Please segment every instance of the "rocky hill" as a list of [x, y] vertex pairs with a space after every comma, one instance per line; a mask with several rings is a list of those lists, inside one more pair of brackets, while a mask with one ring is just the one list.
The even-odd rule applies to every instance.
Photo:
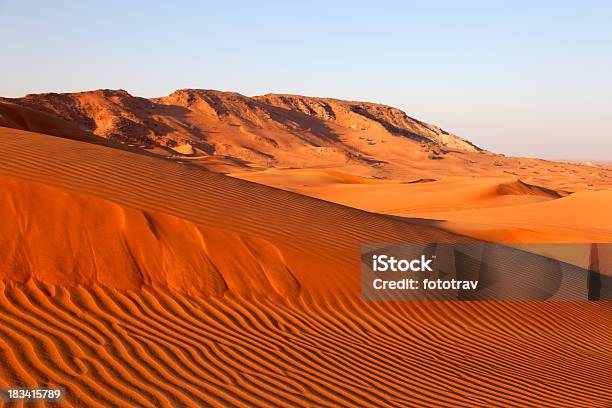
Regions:
[[[31, 94], [21, 98], [1, 98], [0, 125], [45, 133], [44, 127], [32, 125], [33, 121], [14, 119], [19, 116], [31, 118], [33, 112], [54, 123], [52, 134], [86, 133], [113, 141], [149, 148], [162, 147], [184, 157], [217, 158], [248, 166], [266, 167], [300, 167], [353, 163], [375, 167], [396, 159], [398, 152], [404, 159], [430, 157], [434, 159], [440, 157], [450, 150], [473, 152], [481, 150], [471, 143], [440, 128], [412, 118], [399, 109], [379, 104], [300, 96], [271, 94], [249, 97], [236, 93], [197, 89], [182, 89], [164, 97], [150, 99], [134, 96], [123, 90], [101, 90], [73, 93]], [[61, 133], [58, 123], [63, 123], [65, 128]]]

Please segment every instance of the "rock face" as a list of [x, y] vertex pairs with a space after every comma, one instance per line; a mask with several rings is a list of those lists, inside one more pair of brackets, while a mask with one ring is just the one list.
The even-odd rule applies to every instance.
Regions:
[[380, 125], [391, 134], [411, 138], [417, 141], [464, 151], [480, 151], [478, 147], [468, 141], [450, 133], [436, 126], [422, 122], [408, 116], [405, 112], [389, 106], [371, 103], [347, 101], [325, 98], [317, 98], [294, 95], [284, 95], [269, 94], [254, 98], [268, 104], [294, 111], [298, 111], [325, 121], [334, 121], [340, 126], [363, 131], [368, 130], [375, 126]]
[[[102, 90], [74, 93], [31, 94], [21, 98], [0, 98], [0, 104], [15, 106], [52, 116], [66, 123], [67, 129], [74, 129], [107, 139], [146, 147], [159, 146], [171, 148], [176, 155], [186, 150], [193, 156], [210, 156], [223, 157], [245, 165], [262, 167], [322, 165], [352, 162], [375, 166], [393, 159], [397, 152], [403, 152], [404, 157], [420, 158], [450, 150], [473, 152], [481, 150], [471, 143], [432, 125], [413, 119], [399, 109], [379, 104], [300, 96], [271, 94], [249, 97], [236, 93], [197, 89], [181, 89], [165, 97], [148, 99], [134, 96], [123, 90]], [[12, 121], [4, 126], [29, 129]], [[189, 144], [193, 149], [174, 149]]]

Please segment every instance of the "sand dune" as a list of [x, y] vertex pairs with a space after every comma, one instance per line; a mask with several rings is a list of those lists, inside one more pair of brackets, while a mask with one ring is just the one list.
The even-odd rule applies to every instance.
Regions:
[[[68, 258], [77, 250], [84, 269], [94, 275], [103, 266], [113, 273], [118, 265], [99, 265], [100, 261], [116, 251], [124, 256], [114, 256], [113, 262], [122, 262], [120, 269], [127, 268], [138, 276], [149, 270], [170, 271], [179, 266], [179, 270], [215, 270], [210, 261], [221, 262], [219, 269], [246, 273], [253, 268], [252, 255], [271, 257], [261, 262], [263, 268], [269, 268], [276, 252], [278, 266], [297, 277], [303, 292], [313, 288], [318, 292], [340, 289], [355, 293], [358, 281], [353, 269], [358, 265], [359, 242], [382, 242], [404, 241], [425, 242], [432, 240], [450, 242], [459, 239], [454, 235], [437, 229], [358, 210], [205, 171], [196, 167], [108, 148], [14, 130], [5, 130], [0, 140], [0, 174], [20, 180], [13, 181], [3, 178], [4, 204], [12, 222], [5, 225], [4, 239], [9, 246], [15, 234], [21, 235], [28, 244], [12, 252], [16, 264], [21, 264], [20, 259], [59, 258], [46, 262], [59, 268], [56, 279], [47, 283], [58, 283], [66, 274], [79, 271]], [[184, 259], [174, 246], [187, 245], [180, 253], [187, 254], [192, 246], [198, 253], [204, 252], [202, 260]], [[313, 271], [324, 265], [336, 271], [334, 279], [323, 279]], [[168, 250], [168, 256], [151, 257], [151, 247], [154, 243], [163, 254]], [[49, 242], [48, 250], [37, 252], [39, 242]], [[270, 288], [244, 288], [255, 293], [268, 292]], [[58, 247], [55, 240], [66, 236], [64, 246]], [[94, 244], [111, 239], [108, 248]], [[144, 276], [143, 281], [158, 282], [151, 276]], [[42, 273], [40, 268], [30, 267], [31, 273]], [[186, 279], [182, 284], [188, 286], [193, 283]], [[98, 248], [109, 252], [97, 254]], [[54, 237], [47, 231], [57, 231]]]
[[486, 240], [494, 240], [498, 242], [565, 242], [569, 243], [590, 242], [612, 242], [612, 211], [610, 211], [612, 200], [612, 190], [579, 192], [567, 197], [543, 203], [527, 204], [504, 208], [493, 208], [470, 211], [462, 211], [436, 214], [442, 219], [449, 221], [441, 226], [446, 229]]
[[516, 178], [483, 177], [479, 178], [450, 177], [439, 180], [422, 180], [402, 181], [365, 179], [324, 170], [268, 170], [263, 172], [234, 173], [233, 176], [285, 189], [360, 209], [390, 215], [431, 220], [430, 224], [455, 233], [493, 242], [564, 242], [569, 243], [612, 242], [612, 223], [610, 207], [612, 190], [590, 191], [579, 192], [569, 195], [563, 190], [559, 191], [527, 184]]
[[[611, 304], [607, 302], [492, 302], [366, 303], [359, 296], [359, 243], [364, 242], [455, 242], [469, 239], [407, 218], [374, 213], [206, 171], [195, 164], [19, 130], [0, 128], [0, 251], [4, 263], [0, 269], [0, 386], [64, 386], [68, 392], [64, 406], [132, 406], [136, 407], [211, 406], [437, 407], [441, 406], [604, 407], [612, 404], [609, 384], [612, 380]], [[333, 172], [288, 172], [300, 188], [325, 191], [362, 188], [389, 204], [385, 197], [404, 197], [404, 190], [420, 200], [411, 210], [407, 201], [398, 207], [411, 214], [423, 210], [426, 198], [437, 206], [440, 215], [452, 209], [440, 203], [456, 196], [455, 211], [461, 204], [460, 195], [484, 213], [519, 207], [534, 208], [534, 217], [561, 217], [571, 205], [585, 210], [582, 225], [595, 228], [589, 215], [609, 199], [607, 192], [586, 192], [567, 197], [511, 179], [493, 179], [483, 182], [458, 178], [433, 182], [402, 184]], [[447, 196], [435, 198], [440, 189]]]
[[281, 171], [269, 170], [264, 172], [238, 173], [231, 174], [235, 177], [281, 188], [330, 201], [369, 211], [394, 215], [427, 217], [435, 213], [443, 211], [495, 207], [538, 202], [555, 199], [561, 196], [558, 192], [526, 184], [515, 178], [498, 178], [494, 177], [482, 178], [451, 177], [440, 180], [425, 180], [419, 179], [410, 181], [374, 180], [321, 170], [287, 170]]

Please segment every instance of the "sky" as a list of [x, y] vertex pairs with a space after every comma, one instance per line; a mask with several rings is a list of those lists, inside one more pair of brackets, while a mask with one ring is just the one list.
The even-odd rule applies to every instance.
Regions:
[[0, 96], [14, 97], [43, 92], [70, 92], [103, 88], [124, 89], [136, 96], [153, 97], [166, 95], [179, 88], [204, 88], [239, 92], [250, 96], [268, 93], [288, 93], [384, 103], [404, 110], [408, 115], [437, 125], [492, 151], [510, 155], [560, 159], [612, 161], [612, 1], [527, 1], [523, 2], [395, 1], [202, 1], [28, 1], [0, 0]]

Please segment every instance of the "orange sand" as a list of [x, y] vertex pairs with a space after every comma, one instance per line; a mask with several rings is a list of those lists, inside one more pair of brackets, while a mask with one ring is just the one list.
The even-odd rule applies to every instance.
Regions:
[[612, 242], [612, 190], [584, 191], [568, 195], [564, 192], [527, 184], [516, 178], [483, 177], [479, 178], [451, 177], [436, 181], [426, 180], [403, 182], [388, 180], [371, 180], [323, 170], [268, 170], [263, 172], [237, 173], [232, 176], [265, 184], [361, 209], [378, 213], [431, 220], [430, 224], [452, 232], [494, 242], [565, 242], [569, 243], [590, 242]]
[[[456, 233], [497, 240], [611, 240], [610, 195], [598, 174], [584, 181], [600, 190], [567, 194], [560, 186], [580, 187], [580, 181], [548, 177], [543, 187], [511, 177], [478, 179], [457, 174], [454, 159], [415, 161], [410, 166], [438, 166], [413, 172], [421, 178], [442, 174], [444, 160], [450, 171], [438, 181], [405, 182], [373, 179], [350, 165], [332, 170], [268, 170], [235, 174], [261, 184], [209, 172], [193, 161], [157, 157], [128, 150], [0, 127], [0, 254], [0, 386], [65, 386], [68, 394], [64, 406], [190, 406], [461, 407], [558, 406], [607, 407], [612, 403], [609, 385], [612, 381], [612, 305], [608, 302], [482, 302], [366, 303], [359, 298], [359, 244], [363, 242], [452, 242], [469, 240]], [[587, 172], [581, 166], [563, 165], [563, 171]], [[229, 169], [235, 158], [222, 158]], [[424, 223], [418, 217], [438, 220]]]

